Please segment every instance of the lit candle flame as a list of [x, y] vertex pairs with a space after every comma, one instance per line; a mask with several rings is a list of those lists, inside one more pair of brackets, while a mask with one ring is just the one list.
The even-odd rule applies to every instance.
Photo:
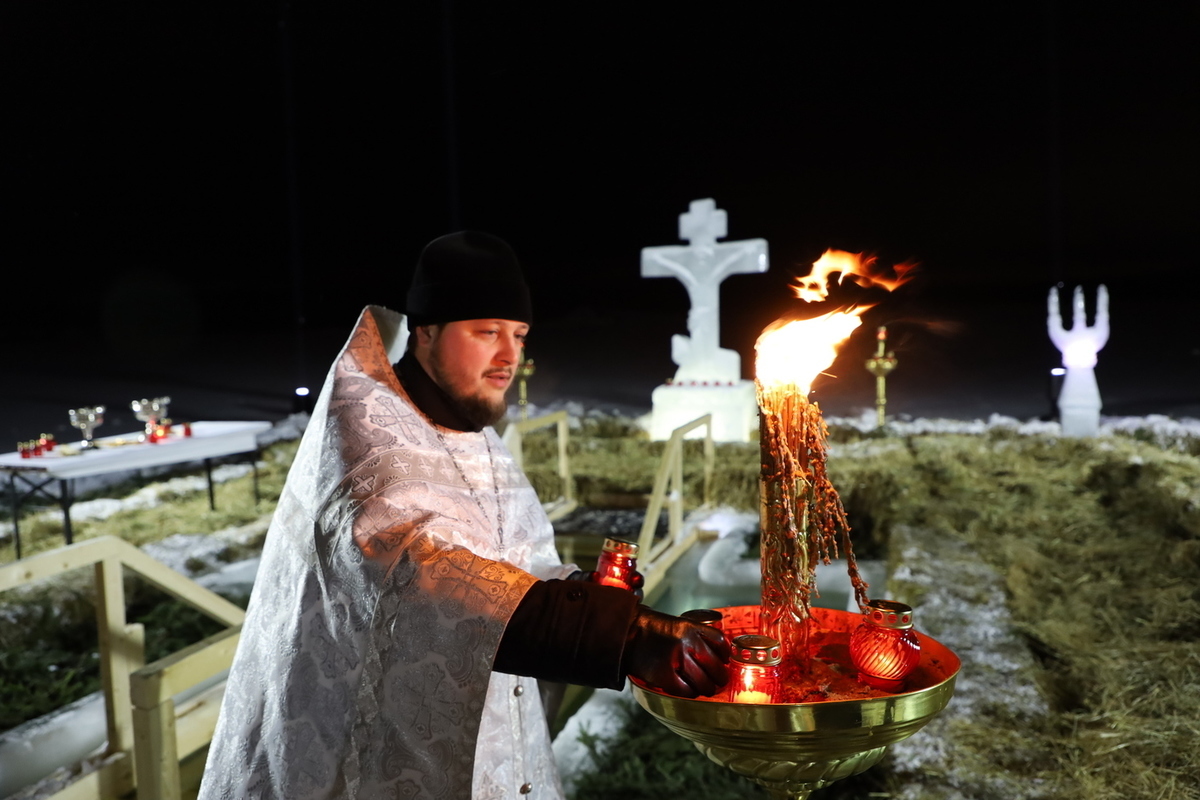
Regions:
[[624, 579], [608, 575], [599, 576], [599, 583], [603, 585], [612, 586], [625, 589], [629, 589], [630, 587]]
[[758, 671], [752, 667], [743, 667], [738, 683], [740, 684], [733, 693], [733, 701], [739, 703], [762, 704], [768, 704], [772, 702], [771, 694], [756, 687]]

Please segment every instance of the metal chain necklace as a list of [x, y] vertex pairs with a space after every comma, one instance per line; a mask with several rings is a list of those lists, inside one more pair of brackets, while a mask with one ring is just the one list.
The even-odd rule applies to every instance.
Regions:
[[[504, 534], [504, 513], [499, 490], [496, 467], [492, 449], [486, 432], [483, 436], [487, 452], [489, 465], [492, 477], [493, 488], [496, 507], [496, 528], [499, 546], [502, 553], [505, 549]], [[466, 474], [440, 429], [435, 423], [433, 427], [437, 437], [446, 451], [480, 511], [484, 522], [488, 521], [488, 514], [474, 486], [467, 478]]]

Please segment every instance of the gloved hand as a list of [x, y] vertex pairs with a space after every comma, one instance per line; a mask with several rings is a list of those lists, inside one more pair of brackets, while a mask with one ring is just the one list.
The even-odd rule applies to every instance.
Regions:
[[[630, 589], [640, 601], [643, 597], [644, 576], [640, 572], [635, 570], [633, 575], [632, 584]], [[580, 571], [578, 570], [568, 575], [567, 580], [576, 580], [590, 582], [594, 582], [595, 571]]]
[[634, 676], [651, 686], [679, 697], [692, 698], [701, 695], [710, 696], [717, 693], [728, 680], [727, 664], [731, 650], [721, 631], [656, 611], [640, 604], [627, 640], [621, 666], [624, 673]]

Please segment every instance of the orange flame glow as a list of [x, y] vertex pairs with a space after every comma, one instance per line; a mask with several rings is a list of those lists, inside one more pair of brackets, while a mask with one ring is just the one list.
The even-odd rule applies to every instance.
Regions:
[[[759, 383], [766, 387], [793, 384], [806, 397], [816, 377], [833, 363], [839, 347], [861, 324], [861, 316], [872, 305], [860, 305], [834, 311], [812, 319], [787, 321], [779, 320], [766, 328], [756, 343], [756, 371]], [[848, 277], [862, 287], [878, 287], [891, 291], [906, 281], [914, 265], [901, 263], [893, 268], [894, 278], [882, 275], [876, 265], [876, 257], [828, 249], [814, 264], [810, 275], [799, 279], [792, 288], [798, 298], [807, 302], [819, 302], [828, 299], [830, 280], [835, 273], [840, 275], [837, 281], [839, 285]]]
[[806, 320], [778, 321], [765, 329], [756, 343], [756, 371], [759, 382], [764, 386], [795, 384], [802, 395], [807, 396], [817, 375], [829, 367], [836, 357], [837, 349], [861, 323], [860, 315], [867, 307], [860, 307], [845, 311], [835, 311], [820, 317]]
[[797, 284], [792, 287], [797, 297], [807, 302], [818, 302], [827, 299], [829, 282], [832, 275], [836, 273], [840, 275], [837, 281], [839, 285], [848, 277], [853, 278], [854, 282], [864, 287], [880, 286], [890, 292], [909, 279], [905, 276], [916, 266], [911, 264], [900, 264], [893, 267], [895, 278], [887, 278], [876, 267], [877, 257], [834, 250], [828, 250], [814, 263], [810, 275], [797, 279]]

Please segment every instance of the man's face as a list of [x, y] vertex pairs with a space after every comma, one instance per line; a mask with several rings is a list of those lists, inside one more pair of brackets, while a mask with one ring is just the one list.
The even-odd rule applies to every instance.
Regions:
[[506, 410], [505, 394], [511, 383], [529, 327], [526, 323], [507, 320], [482, 319], [450, 322], [440, 325], [417, 328], [417, 359], [433, 380], [456, 401], [472, 422], [491, 425], [503, 417]]

